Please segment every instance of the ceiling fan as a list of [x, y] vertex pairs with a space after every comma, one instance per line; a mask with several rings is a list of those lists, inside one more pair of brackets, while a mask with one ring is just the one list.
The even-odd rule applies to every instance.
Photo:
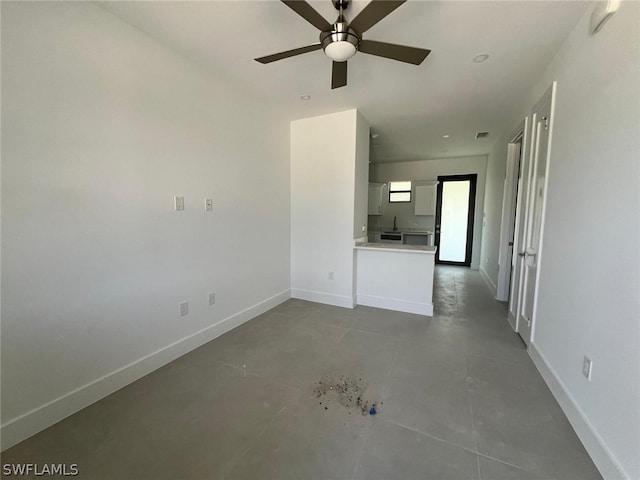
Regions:
[[359, 51], [368, 54], [387, 58], [416, 65], [420, 65], [430, 52], [430, 50], [363, 39], [362, 34], [368, 30], [404, 3], [407, 0], [373, 0], [349, 23], [344, 16], [344, 12], [348, 7], [351, 0], [332, 0], [335, 7], [339, 12], [337, 20], [332, 25], [309, 4], [303, 0], [280, 0], [315, 27], [320, 30], [320, 42], [294, 49], [254, 59], [259, 62], [265, 64], [286, 58], [322, 49], [327, 56], [333, 60], [331, 89], [345, 86], [347, 82], [347, 60]]

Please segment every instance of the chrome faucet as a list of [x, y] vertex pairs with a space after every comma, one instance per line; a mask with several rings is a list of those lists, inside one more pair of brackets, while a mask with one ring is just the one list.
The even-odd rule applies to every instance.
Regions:
[[396, 222], [397, 218], [395, 215], [394, 217], [393, 230], [394, 232], [397, 231], [397, 227]]

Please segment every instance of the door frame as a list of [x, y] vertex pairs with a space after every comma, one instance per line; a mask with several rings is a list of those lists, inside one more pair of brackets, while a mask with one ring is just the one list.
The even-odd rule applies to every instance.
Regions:
[[504, 302], [508, 301], [512, 280], [512, 258], [513, 250], [516, 246], [516, 213], [518, 206], [518, 200], [520, 196], [519, 187], [519, 179], [523, 165], [525, 141], [526, 120], [519, 125], [516, 133], [507, 145], [507, 158], [506, 173], [504, 182], [502, 212], [498, 261], [498, 274], [496, 299]]
[[[478, 174], [472, 174], [445, 175], [437, 177], [438, 182], [437, 187], [434, 244], [437, 248], [436, 253], [435, 260], [436, 264], [463, 266], [470, 267], [472, 258], [475, 215], [475, 211], [477, 184], [477, 180]], [[440, 251], [439, 247], [440, 243], [440, 226], [442, 205], [443, 185], [445, 181], [464, 181], [466, 180], [470, 181], [468, 212], [467, 223], [467, 233], [465, 257], [465, 262], [442, 261], [439, 257]]]

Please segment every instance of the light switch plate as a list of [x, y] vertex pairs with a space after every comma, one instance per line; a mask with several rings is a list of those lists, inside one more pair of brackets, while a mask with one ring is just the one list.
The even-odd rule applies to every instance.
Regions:
[[205, 211], [212, 211], [213, 209], [213, 199], [211, 198], [205, 198]]
[[174, 196], [174, 206], [176, 211], [183, 211], [184, 209], [184, 197], [182, 196]]

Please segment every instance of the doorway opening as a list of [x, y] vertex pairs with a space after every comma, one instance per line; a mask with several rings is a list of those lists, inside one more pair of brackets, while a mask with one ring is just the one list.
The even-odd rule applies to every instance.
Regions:
[[513, 259], [513, 251], [516, 240], [517, 217], [519, 211], [522, 207], [522, 172], [523, 146], [526, 121], [518, 127], [518, 132], [508, 144], [507, 149], [507, 161], [504, 185], [498, 264], [498, 278], [496, 299], [505, 302], [509, 299], [515, 276], [515, 267]]
[[[546, 196], [551, 145], [551, 135], [555, 102], [556, 82], [551, 86], [539, 101], [525, 120], [522, 141], [522, 154], [520, 174], [511, 176], [518, 179], [517, 184], [512, 187], [516, 195], [515, 221], [513, 225], [509, 216], [510, 212], [504, 209], [510, 204], [503, 204], [503, 227], [501, 235], [501, 259], [499, 263], [499, 290], [497, 298], [501, 300], [500, 295], [508, 297], [508, 321], [528, 347], [534, 335], [540, 267], [539, 266], [542, 253]], [[513, 244], [511, 248], [511, 262], [507, 258], [506, 241], [510, 235], [511, 224], [513, 226]], [[509, 145], [510, 152], [518, 150], [517, 141]]]
[[438, 176], [435, 228], [436, 263], [450, 265], [456, 265], [469, 267], [471, 263], [476, 192], [477, 174]]

